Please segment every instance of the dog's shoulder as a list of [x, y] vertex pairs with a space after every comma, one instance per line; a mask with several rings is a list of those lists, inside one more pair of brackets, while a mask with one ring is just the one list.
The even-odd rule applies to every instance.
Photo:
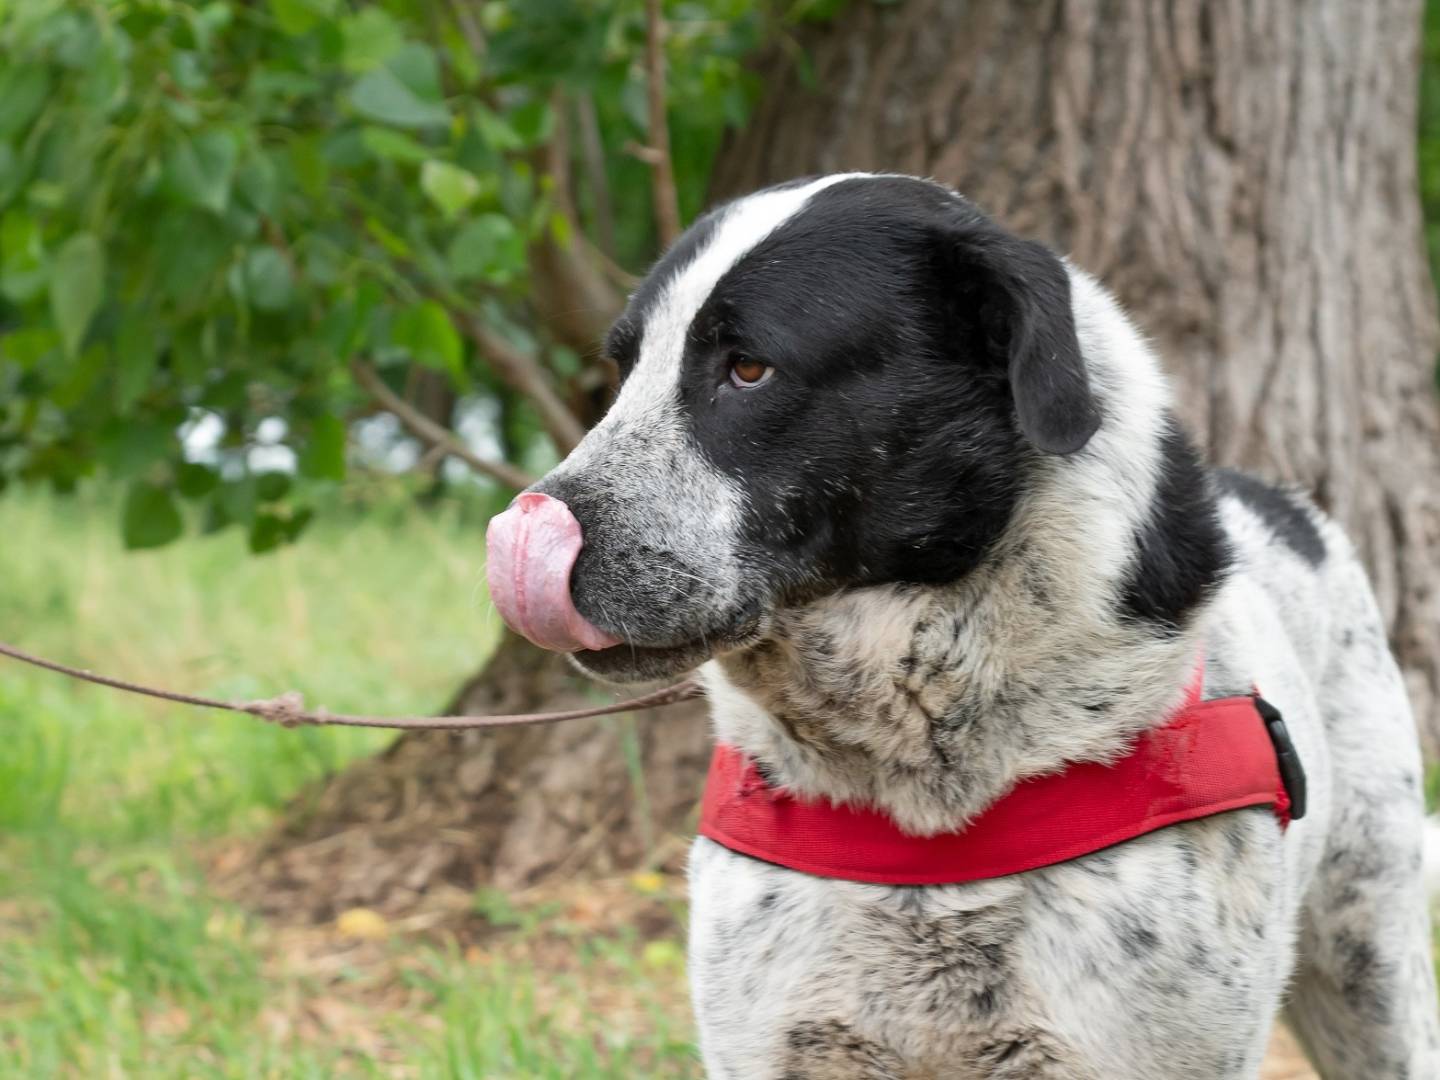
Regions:
[[[1249, 546], [1258, 541], [1265, 547], [1279, 546], [1286, 554], [1317, 571], [1324, 566], [1331, 554], [1325, 534], [1337, 532], [1310, 497], [1300, 488], [1267, 481], [1251, 473], [1231, 468], [1216, 468], [1211, 475], [1223, 509], [1228, 510], [1227, 523], [1234, 535]], [[1244, 515], [1248, 525], [1241, 526], [1236, 515]]]
[[1313, 692], [1323, 698], [1322, 688], [1327, 682], [1390, 679], [1395, 666], [1386, 641], [1385, 626], [1361, 557], [1345, 532], [1302, 488], [1267, 481], [1249, 473], [1231, 469], [1215, 469], [1212, 475], [1223, 525], [1233, 556], [1229, 582], [1215, 616], [1217, 636], [1233, 631], [1238, 623], [1282, 633], [1289, 651], [1300, 664]]

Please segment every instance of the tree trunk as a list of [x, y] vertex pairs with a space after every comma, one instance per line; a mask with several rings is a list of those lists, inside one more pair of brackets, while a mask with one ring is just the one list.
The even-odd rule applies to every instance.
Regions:
[[748, 128], [720, 155], [715, 192], [724, 196], [804, 173], [877, 169], [931, 176], [953, 185], [1018, 231], [1050, 243], [1109, 284], [1157, 344], [1179, 386], [1183, 415], [1217, 460], [1301, 483], [1345, 525], [1368, 564], [1408, 680], [1429, 752], [1440, 751], [1440, 424], [1435, 391], [1436, 324], [1433, 288], [1423, 251], [1415, 149], [1421, 5], [1417, 0], [1041, 0], [1007, 3], [914, 0], [885, 6], [860, 0], [835, 23], [800, 39], [813, 75], [778, 54], [765, 73], [766, 97]]
[[[1432, 376], [1438, 329], [1421, 239], [1414, 159], [1420, 9], [1416, 0], [1040, 1], [1017, 3], [912, 0], [896, 5], [855, 0], [833, 24], [809, 27], [799, 40], [813, 75], [797, 68], [793, 41], [762, 62], [767, 93], [751, 124], [720, 153], [715, 192], [724, 196], [797, 175], [858, 168], [930, 175], [954, 185], [1020, 232], [1047, 240], [1107, 282], [1154, 338], [1179, 382], [1184, 414], [1217, 458], [1302, 482], [1347, 525], [1370, 566], [1433, 751], [1440, 726], [1440, 432]], [[707, 753], [703, 705], [693, 703], [632, 722], [600, 722], [493, 735], [414, 735], [327, 785], [270, 848], [258, 879], [266, 892], [313, 883], [317, 914], [355, 903], [397, 907], [437, 883], [518, 885], [551, 873], [632, 864], [665, 836], [687, 832]], [[491, 665], [458, 696], [465, 711], [561, 708], [587, 692], [554, 660], [509, 638]]]

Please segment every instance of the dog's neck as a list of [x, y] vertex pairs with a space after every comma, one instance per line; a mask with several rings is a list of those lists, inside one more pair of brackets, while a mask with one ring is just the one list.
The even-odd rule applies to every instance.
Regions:
[[1106, 421], [1084, 452], [1065, 458], [1037, 455], [1022, 504], [990, 558], [961, 582], [947, 587], [879, 586], [838, 593], [810, 605], [777, 613], [770, 636], [753, 648], [723, 656], [702, 669], [712, 698], [717, 737], [752, 755], [772, 782], [802, 796], [879, 807], [907, 831], [925, 834], [955, 829], [1026, 777], [1053, 771], [1072, 761], [1102, 760], [1123, 753], [1137, 733], [1160, 722], [1177, 706], [1200, 654], [1207, 601], [1200, 597], [1170, 626], [1132, 617], [1120, 600], [1134, 569], [1166, 467], [1168, 393], [1152, 354], [1102, 289], [1082, 274], [1072, 272], [1077, 328]]

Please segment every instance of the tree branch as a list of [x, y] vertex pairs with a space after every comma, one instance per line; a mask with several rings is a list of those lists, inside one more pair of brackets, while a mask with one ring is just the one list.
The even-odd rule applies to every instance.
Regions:
[[484, 35], [466, 0], [451, 0], [451, 7], [457, 23], [471, 51], [478, 61], [486, 54], [486, 43]]
[[533, 483], [533, 478], [506, 462], [494, 462], [486, 460], [473, 453], [451, 430], [426, 417], [390, 389], [373, 367], [358, 360], [351, 363], [351, 371], [356, 381], [382, 407], [396, 416], [409, 431], [422, 441], [460, 460], [478, 473], [513, 488], [522, 489]]
[[[617, 288], [629, 292], [640, 280], [619, 266], [610, 255], [607, 246], [593, 242], [582, 227], [572, 188], [572, 171], [569, 126], [566, 117], [566, 100], [558, 90], [552, 98], [552, 107], [557, 118], [554, 135], [546, 147], [543, 161], [545, 170], [553, 182], [552, 197], [556, 208], [570, 224], [570, 244], [563, 254], [588, 274], [594, 266]], [[608, 230], [613, 245], [613, 221], [609, 192], [604, 170], [603, 147], [599, 141], [598, 128], [593, 132], [594, 146], [585, 136], [582, 123], [581, 143], [590, 182], [597, 192], [597, 214], [603, 215], [602, 231]], [[593, 101], [587, 95], [580, 98], [580, 116], [587, 115], [582, 103], [589, 103], [589, 117], [594, 121]], [[623, 306], [623, 297], [612, 297], [610, 307]], [[613, 317], [613, 313], [607, 313], [606, 319]], [[559, 249], [552, 240], [550, 246]]]
[[649, 145], [644, 159], [651, 165], [653, 177], [652, 188], [656, 225], [661, 248], [668, 248], [681, 232], [680, 219], [668, 128], [666, 97], [666, 73], [664, 47], [665, 31], [661, 0], [646, 0], [646, 58], [649, 116]]
[[538, 361], [528, 353], [518, 348], [475, 316], [466, 314], [461, 316], [463, 327], [504, 382], [529, 400], [536, 409], [542, 423], [563, 456], [573, 449], [584, 436], [584, 427], [555, 391]]
[[586, 177], [593, 203], [599, 252], [609, 259], [613, 259], [615, 248], [614, 213], [606, 167], [604, 151], [594, 99], [590, 93], [583, 93], [576, 98], [575, 105]]
[[562, 245], [547, 231], [531, 248], [531, 277], [535, 307], [555, 338], [588, 358], [593, 356], [609, 325], [625, 305], [623, 291], [633, 286], [621, 283], [600, 252], [579, 227], [570, 186], [571, 172], [569, 133], [563, 101], [558, 92], [555, 101], [556, 124], [554, 134], [537, 158], [537, 166], [551, 179], [553, 208], [569, 223], [570, 241]]

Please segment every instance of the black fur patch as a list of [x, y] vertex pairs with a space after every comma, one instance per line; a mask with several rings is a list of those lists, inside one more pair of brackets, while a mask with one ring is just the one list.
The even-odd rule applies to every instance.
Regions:
[[1121, 592], [1121, 610], [1130, 617], [1173, 631], [1183, 624], [1187, 615], [1218, 587], [1232, 559], [1220, 520], [1208, 471], [1173, 417], [1168, 417], [1160, 443], [1161, 471], [1148, 517], [1135, 536], [1136, 560]]
[[[979, 564], [1008, 524], [1036, 448], [1066, 453], [1083, 445], [1100, 420], [1076, 341], [1067, 275], [1057, 256], [1000, 228], [971, 204], [939, 186], [902, 177], [834, 183], [757, 244], [721, 278], [690, 326], [680, 394], [699, 449], [745, 488], [755, 562], [775, 566], [790, 588], [954, 582]], [[761, 392], [728, 386], [723, 372], [736, 354], [774, 365], [777, 374]]]
[[1233, 469], [1218, 469], [1216, 475], [1223, 492], [1240, 500], [1260, 518], [1276, 538], [1312, 566], [1319, 566], [1326, 559], [1326, 549], [1321, 535], [1313, 519], [1288, 491], [1268, 484], [1248, 474]]

